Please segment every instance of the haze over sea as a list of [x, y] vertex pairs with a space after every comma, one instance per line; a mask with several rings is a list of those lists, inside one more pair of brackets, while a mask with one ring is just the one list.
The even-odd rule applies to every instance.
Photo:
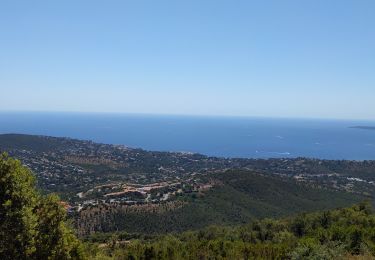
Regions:
[[110, 144], [122, 144], [130, 147], [161, 151], [174, 151], [195, 152], [213, 156], [227, 157], [272, 158], [309, 157], [325, 159], [335, 159], [368, 160], [375, 159], [375, 131], [362, 129], [349, 128], [355, 126], [375, 126], [375, 122], [365, 121], [302, 119], [282, 119], [239, 117], [219, 117], [123, 114], [44, 113], [2, 112], [0, 116], [0, 133], [18, 133], [44, 135], [75, 138]]

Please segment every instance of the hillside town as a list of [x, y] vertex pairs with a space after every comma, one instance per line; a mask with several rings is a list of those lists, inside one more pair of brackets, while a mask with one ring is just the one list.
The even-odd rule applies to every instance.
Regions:
[[242, 169], [265, 174], [270, 174], [319, 187], [345, 191], [370, 196], [375, 195], [375, 179], [373, 171], [375, 165], [374, 161], [331, 161], [301, 158], [289, 159], [252, 159], [208, 157], [200, 154], [171, 152], [156, 152], [130, 148], [120, 145], [103, 144], [66, 138], [58, 138], [38, 136], [30, 139], [15, 139], [11, 146], [6, 146], [0, 142], [0, 149], [19, 159], [36, 175], [38, 187], [46, 193], [56, 193], [69, 204], [68, 208], [73, 211], [78, 211], [85, 207], [104, 203], [128, 205], [156, 204], [177, 199], [181, 196], [207, 192], [217, 184], [210, 178], [213, 174], [231, 169]]

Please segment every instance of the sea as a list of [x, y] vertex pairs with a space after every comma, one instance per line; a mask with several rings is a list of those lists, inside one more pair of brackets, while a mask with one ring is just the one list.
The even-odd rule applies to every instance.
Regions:
[[16, 133], [68, 137], [110, 144], [120, 144], [134, 148], [141, 148], [146, 150], [201, 153], [210, 156], [252, 158], [287, 158], [304, 157], [324, 159], [366, 160], [375, 160], [375, 130], [352, 128], [356, 126], [366, 126], [375, 127], [375, 121], [299, 119], [244, 117], [185, 116], [164, 115], [72, 113], [21, 112], [0, 112], [0, 133]]

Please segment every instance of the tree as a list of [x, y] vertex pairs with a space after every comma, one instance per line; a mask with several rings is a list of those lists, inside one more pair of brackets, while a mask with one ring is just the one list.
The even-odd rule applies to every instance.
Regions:
[[0, 256], [4, 259], [23, 259], [31, 257], [35, 251], [35, 241], [37, 218], [33, 211], [37, 200], [37, 194], [34, 188], [35, 179], [30, 172], [26, 168], [22, 167], [20, 162], [9, 158], [3, 153], [0, 157]]
[[35, 210], [38, 216], [36, 243], [36, 251], [35, 255], [37, 259], [67, 259], [72, 258], [79, 259], [83, 252], [80, 242], [73, 233], [71, 229], [68, 228], [65, 222], [66, 218], [66, 212], [59, 202], [59, 198], [53, 194], [45, 197], [40, 200]]
[[80, 259], [84, 258], [81, 244], [65, 223], [66, 217], [65, 211], [60, 204], [57, 196], [41, 196], [35, 189], [35, 178], [29, 170], [21, 165], [19, 161], [2, 154], [0, 157], [0, 259]]

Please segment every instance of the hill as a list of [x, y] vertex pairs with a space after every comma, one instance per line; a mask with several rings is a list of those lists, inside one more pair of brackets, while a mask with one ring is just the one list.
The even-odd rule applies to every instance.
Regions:
[[0, 149], [21, 160], [23, 164], [35, 173], [39, 189], [44, 193], [57, 193], [65, 200], [70, 216], [75, 222], [79, 235], [86, 235], [97, 232], [110, 232], [120, 230], [129, 232], [151, 234], [160, 232], [164, 233], [197, 229], [214, 224], [223, 224], [234, 225], [245, 223], [254, 218], [279, 217], [301, 212], [334, 208], [338, 206], [348, 206], [364, 199], [372, 199], [375, 193], [375, 161], [331, 161], [301, 158], [261, 160], [257, 159], [208, 157], [201, 154], [148, 151], [126, 147], [65, 138], [12, 134], [0, 135]]
[[97, 236], [89, 241], [102, 243], [99, 249], [95, 244], [91, 247], [90, 254], [91, 259], [101, 259], [105, 257], [116, 259], [126, 258], [131, 259], [317, 259], [321, 260], [340, 259], [375, 259], [375, 217], [370, 206], [366, 202], [349, 208], [344, 208], [328, 211], [316, 212], [308, 214], [302, 214], [295, 217], [278, 220], [271, 219], [257, 220], [244, 225], [233, 227], [223, 227], [213, 226], [198, 231], [147, 237], [133, 239], [128, 234], [120, 233], [114, 234], [108, 239], [100, 241]]
[[76, 220], [79, 235], [86, 235], [92, 232], [111, 232], [120, 230], [132, 233], [150, 234], [176, 232], [199, 229], [211, 225], [236, 225], [246, 223], [255, 218], [278, 217], [283, 217], [301, 212], [335, 208], [351, 205], [364, 199], [364, 197], [348, 193], [309, 186], [288, 179], [284, 179], [276, 176], [268, 176], [249, 171], [231, 170], [225, 172], [210, 175], [211, 183], [215, 183], [214, 187], [207, 191], [180, 196], [175, 200], [168, 203], [161, 203], [157, 205], [130, 205], [106, 204], [85, 208], [78, 213]]
[[[0, 155], [0, 218], [0, 259], [358, 259], [373, 259], [375, 255], [375, 216], [369, 203], [364, 202], [351, 207], [299, 215], [282, 219], [247, 220], [246, 225], [224, 226], [211, 226], [194, 231], [190, 229], [186, 232], [161, 235], [130, 234], [126, 232], [117, 232], [109, 234], [96, 234], [87, 238], [84, 245], [75, 237], [66, 222], [66, 213], [60, 200], [55, 196], [42, 196], [34, 189], [34, 179], [30, 171], [17, 161], [5, 155]], [[326, 193], [324, 189], [319, 192], [309, 187], [287, 181], [278, 177], [263, 176], [262, 174], [238, 170], [231, 170], [215, 175], [216, 187], [233, 189], [221, 193], [213, 188], [205, 194], [199, 193], [191, 198], [205, 200], [205, 209], [210, 213], [210, 205], [215, 209], [221, 209], [222, 213], [226, 210], [224, 203], [211, 204], [205, 199], [214, 194], [217, 202], [227, 197], [232, 206], [237, 206], [244, 202], [239, 201], [238, 192], [246, 194], [251, 200], [260, 202], [260, 204], [245, 205], [264, 210], [267, 215], [275, 209], [288, 209], [285, 203], [289, 203], [291, 208], [295, 209], [306, 206], [311, 210], [314, 206], [309, 201], [320, 201], [330, 195], [339, 203], [349, 203], [338, 193]], [[274, 197], [289, 198], [286, 202], [276, 201]], [[165, 211], [174, 211], [173, 207], [165, 207]], [[303, 195], [304, 202], [296, 198]], [[194, 212], [185, 212], [186, 216]], [[181, 205], [188, 202], [179, 201]], [[273, 208], [266, 206], [271, 204]]]

